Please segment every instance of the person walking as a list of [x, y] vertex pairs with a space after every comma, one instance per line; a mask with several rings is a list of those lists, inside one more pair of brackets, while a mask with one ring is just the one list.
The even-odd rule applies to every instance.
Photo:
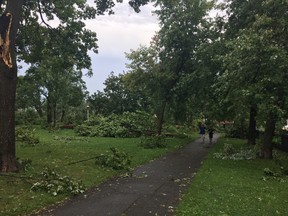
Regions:
[[201, 124], [199, 128], [200, 132], [199, 130], [200, 137], [202, 141], [203, 145], [205, 141], [205, 129], [206, 129], [204, 124]]
[[209, 139], [209, 143], [211, 146], [212, 142], [212, 141], [214, 133], [214, 129], [212, 128], [211, 127], [208, 131]]

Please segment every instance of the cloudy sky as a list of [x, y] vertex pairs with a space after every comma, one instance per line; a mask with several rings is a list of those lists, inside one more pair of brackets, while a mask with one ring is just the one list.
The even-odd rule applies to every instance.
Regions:
[[98, 54], [91, 53], [93, 74], [92, 78], [85, 77], [85, 79], [88, 91], [92, 94], [98, 90], [102, 91], [104, 87], [103, 83], [108, 76], [112, 71], [116, 74], [122, 73], [126, 70], [125, 65], [128, 61], [125, 57], [125, 52], [128, 52], [132, 49], [136, 49], [141, 45], [148, 45], [152, 38], [159, 29], [157, 17], [151, 13], [155, 9], [152, 4], [141, 7], [141, 12], [137, 14], [129, 6], [127, 2], [129, 2], [124, 0], [124, 3], [115, 6], [115, 14], [110, 16], [107, 15], [103, 16], [99, 16], [94, 20], [87, 21], [87, 27], [97, 33], [99, 50], [98, 48]]

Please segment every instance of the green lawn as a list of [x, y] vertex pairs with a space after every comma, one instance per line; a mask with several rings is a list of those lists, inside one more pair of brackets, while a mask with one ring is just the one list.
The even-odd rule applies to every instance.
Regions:
[[63, 176], [68, 176], [82, 181], [87, 188], [97, 185], [114, 175], [121, 174], [121, 171], [117, 171], [97, 166], [94, 159], [79, 163], [69, 164], [78, 161], [92, 158], [98, 155], [107, 153], [110, 147], [115, 147], [127, 153], [132, 156], [132, 168], [149, 161], [192, 141], [192, 139], [167, 138], [168, 147], [160, 149], [144, 149], [138, 146], [140, 138], [121, 138], [75, 137], [73, 130], [63, 130], [52, 132], [48, 132], [47, 130], [37, 129], [36, 132], [40, 139], [40, 143], [33, 147], [17, 143], [17, 157], [23, 160], [28, 159], [32, 160], [32, 167], [26, 172], [22, 172], [14, 174], [0, 174], [0, 215], [27, 215], [48, 205], [63, 200], [67, 195], [54, 196], [50, 194], [40, 191], [34, 192], [30, 191], [32, 184], [38, 181], [39, 175], [46, 166]]
[[208, 216], [229, 216], [238, 216], [251, 215], [255, 216], [288, 215], [288, 180], [287, 176], [276, 177], [264, 175], [264, 169], [268, 168], [276, 173], [280, 172], [279, 160], [285, 165], [285, 169], [288, 169], [288, 163], [287, 154], [278, 153], [274, 160], [265, 160], [261, 159], [247, 160], [241, 160], [217, 159], [213, 157], [213, 152], [220, 152], [223, 147], [224, 143], [229, 143], [236, 147], [244, 146], [244, 141], [235, 139], [230, 139], [222, 138], [218, 144], [213, 148], [209, 156], [193, 180], [192, 184], [187, 193], [183, 198], [177, 210], [177, 216]]

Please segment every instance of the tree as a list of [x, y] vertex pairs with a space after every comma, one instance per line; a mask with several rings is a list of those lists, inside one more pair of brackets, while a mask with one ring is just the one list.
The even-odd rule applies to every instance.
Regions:
[[[287, 93], [287, 86], [283, 82], [287, 77], [287, 72], [288, 61], [286, 40], [288, 23], [286, 17], [288, 6], [287, 2], [279, 0], [273, 2], [264, 0], [249, 2], [234, 1], [239, 4], [237, 8], [232, 8], [231, 23], [229, 33], [233, 32], [233, 37], [228, 39], [227, 44], [230, 50], [224, 58], [226, 72], [222, 75], [222, 79], [226, 80], [233, 89], [231, 93], [237, 95], [238, 103], [234, 105], [247, 106], [256, 109], [260, 116], [264, 117], [261, 119], [265, 126], [264, 137], [262, 145], [262, 153], [265, 158], [272, 158], [272, 141], [275, 131], [276, 122], [280, 119], [285, 109], [287, 109], [286, 97]], [[236, 25], [235, 18], [239, 18], [242, 25]], [[249, 122], [253, 122], [253, 119]]]
[[48, 57], [44, 60], [39, 65], [35, 64], [27, 70], [25, 77], [29, 78], [33, 83], [37, 83], [38, 88], [41, 94], [41, 98], [45, 98], [47, 120], [47, 124], [54, 127], [56, 124], [58, 111], [61, 110], [61, 119], [63, 120], [65, 114], [65, 110], [68, 106], [69, 102], [72, 106], [71, 100], [74, 100], [74, 106], [78, 106], [83, 100], [84, 96], [84, 90], [86, 89], [84, 81], [82, 79], [82, 75], [81, 71], [74, 70], [74, 67], [65, 67], [66, 62], [62, 58], [58, 58], [53, 56], [54, 57]]
[[104, 93], [107, 98], [108, 98], [109, 102], [109, 113], [121, 114], [124, 112], [131, 111], [129, 112], [135, 111], [140, 108], [139, 107], [137, 95], [134, 94], [126, 88], [125, 83], [123, 80], [125, 74], [120, 74], [116, 77], [112, 71], [106, 80], [105, 79], [104, 85], [105, 83]]
[[178, 116], [183, 115], [182, 118], [187, 120], [187, 116], [191, 116], [191, 102], [194, 101], [193, 111], [198, 110], [201, 112], [203, 108], [202, 104], [200, 100], [205, 95], [209, 95], [206, 91], [210, 86], [206, 84], [208, 79], [205, 77], [213, 77], [209, 74], [206, 74], [202, 67], [204, 64], [201, 65], [200, 52], [204, 50], [205, 44], [210, 44], [213, 36], [211, 33], [211, 20], [207, 19], [206, 16], [213, 5], [213, 3], [208, 1], [196, 1], [184, 0], [186, 1], [170, 2], [163, 2], [161, 9], [157, 13], [159, 17], [161, 27], [158, 38], [157, 44], [159, 52], [159, 57], [161, 65], [160, 68], [169, 77], [169, 81], [166, 86], [169, 90], [166, 96], [166, 100], [169, 105], [170, 109], [174, 110], [174, 116]]
[[15, 105], [16, 89], [17, 71], [17, 67], [15, 51], [15, 40], [17, 32], [19, 25], [22, 8], [23, 0], [12, 0], [7, 2], [6, 8], [2, 13], [0, 20], [0, 26], [1, 30], [0, 43], [1, 50], [0, 59], [0, 171], [3, 172], [16, 171], [17, 169], [16, 165], [15, 150]]
[[125, 112], [134, 112], [138, 110], [145, 110], [146, 98], [142, 94], [137, 91], [131, 91], [127, 85], [127, 83], [125, 80], [126, 74], [114, 75], [114, 72], [111, 72], [107, 79], [106, 79], [104, 83], [105, 87], [103, 92], [98, 91], [89, 97], [88, 101], [92, 108], [96, 115], [97, 114], [108, 115], [112, 113], [117, 114], [122, 114]]
[[[93, 33], [86, 30], [81, 19], [89, 19], [93, 18], [97, 15], [102, 14], [106, 11], [111, 11], [116, 2], [112, 0], [97, 0], [95, 8], [85, 5], [86, 1], [72, 0], [55, 1], [29, 0], [25, 1], [21, 0], [11, 0], [7, 1], [0, 1], [1, 16], [0, 21], [1, 32], [0, 45], [1, 49], [0, 68], [0, 172], [10, 172], [17, 171], [15, 151], [15, 101], [17, 72], [16, 55], [15, 50], [17, 31], [22, 36], [26, 33], [31, 35], [33, 34], [44, 39], [46, 35], [37, 31], [42, 24], [46, 25], [49, 30], [63, 37], [63, 41], [71, 42], [71, 46], [61, 47], [64, 49], [74, 48], [75, 52], [75, 58], [83, 61], [78, 61], [76, 67], [80, 66], [85, 67], [91, 63], [89, 58], [81, 58], [87, 56], [87, 50], [94, 49], [86, 42]], [[17, 51], [22, 58], [29, 59], [30, 55], [35, 56], [31, 59], [41, 53], [44, 48], [49, 49], [49, 45], [44, 42], [42, 47], [36, 47], [28, 40], [18, 44]], [[60, 35], [51, 28], [44, 19], [44, 13], [48, 21], [57, 17], [60, 23], [58, 29], [64, 28]], [[139, 10], [140, 5], [147, 4], [148, 0], [133, 0], [129, 3], [135, 10]], [[79, 41], [76, 36], [80, 36], [76, 30], [72, 36], [67, 30], [74, 29], [75, 24], [79, 27], [83, 37]], [[24, 31], [27, 25], [28, 30]], [[116, 0], [117, 3], [123, 1]], [[33, 27], [35, 24], [36, 28]]]
[[158, 54], [155, 48], [153, 46], [149, 47], [141, 47], [125, 56], [131, 61], [128, 65], [129, 70], [125, 77], [125, 81], [128, 87], [132, 91], [136, 89], [140, 90], [142, 95], [148, 99], [151, 107], [152, 112], [156, 115], [157, 119], [157, 134], [160, 135], [164, 118], [164, 113], [166, 106], [168, 98], [168, 94], [171, 88], [170, 88], [169, 84], [171, 81], [171, 77], [169, 77], [169, 73], [164, 73], [160, 68], [160, 64], [158, 61]]
[[[130, 81], [130, 85], [135, 86], [138, 82], [138, 88], [142, 89], [145, 95], [149, 95], [150, 101], [153, 105], [154, 111], [157, 117], [157, 133], [161, 134], [162, 126], [167, 108], [174, 112], [176, 117], [182, 115], [181, 118], [184, 119], [186, 114], [189, 98], [194, 98], [195, 93], [200, 99], [199, 88], [205, 89], [200, 85], [196, 85], [200, 82], [196, 75], [201, 70], [197, 71], [197, 52], [200, 46], [210, 40], [207, 34], [210, 27], [209, 21], [205, 21], [205, 16], [213, 4], [206, 1], [196, 1], [184, 0], [182, 1], [166, 1], [159, 4], [160, 9], [156, 13], [159, 17], [161, 29], [160, 30], [149, 47], [141, 47], [137, 50], [130, 53], [126, 57], [132, 62], [128, 65], [130, 70], [127, 76]], [[204, 76], [202, 76], [201, 82], [204, 82]]]
[[109, 100], [105, 94], [105, 93], [98, 90], [97, 92], [92, 94], [92, 95], [88, 97], [88, 102], [91, 108], [95, 114], [106, 115], [108, 115], [109, 111]]
[[37, 82], [34, 81], [31, 77], [25, 76], [20, 76], [19, 75], [17, 84], [16, 101], [16, 110], [19, 109], [26, 110], [24, 109], [32, 108], [36, 110], [40, 117], [44, 116], [43, 115], [43, 105], [44, 101], [41, 97], [41, 91], [40, 87]]

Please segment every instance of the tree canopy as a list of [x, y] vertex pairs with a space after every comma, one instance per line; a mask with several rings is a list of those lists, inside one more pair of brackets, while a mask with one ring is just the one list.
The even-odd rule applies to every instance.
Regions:
[[[267, 158], [272, 158], [272, 139], [280, 124], [288, 115], [286, 111], [288, 107], [287, 100], [288, 87], [283, 80], [287, 80], [288, 59], [287, 30], [288, 23], [287, 19], [288, 3], [283, 0], [254, 0], [250, 1], [230, 0], [222, 2], [218, 8], [223, 8], [225, 15], [212, 18], [208, 14], [217, 1], [193, 0], [132, 0], [128, 3], [138, 13], [141, 6], [150, 2], [155, 2], [160, 28], [148, 47], [141, 47], [126, 54], [129, 61], [128, 70], [125, 74], [117, 76], [111, 73], [105, 83], [104, 93], [99, 92], [89, 97], [89, 102], [98, 112], [117, 113], [139, 109], [146, 109], [155, 114], [157, 118], [157, 131], [159, 135], [167, 116], [173, 116], [175, 121], [189, 121], [196, 115], [219, 120], [224, 117], [243, 122], [250, 118], [248, 138], [254, 145], [257, 124], [263, 127], [262, 155]], [[27, 74], [19, 80], [18, 98], [27, 98], [27, 93], [31, 93], [30, 101], [19, 100], [17, 107], [33, 106], [40, 115], [45, 102], [48, 123], [55, 123], [57, 112], [64, 116], [67, 105], [77, 106], [82, 103], [85, 96], [85, 86], [82, 79], [83, 74], [92, 75], [91, 58], [87, 52], [91, 51], [97, 53], [97, 34], [86, 28], [85, 21], [107, 13], [113, 15], [113, 7], [123, 0], [96, 0], [92, 1], [80, 0], [47, 1], [37, 0], [10, 0], [1, 2], [1, 15], [0, 22], [1, 32], [0, 45], [1, 49], [0, 68], [0, 167], [2, 172], [17, 170], [15, 152], [15, 109], [17, 70], [17, 60], [30, 64]], [[106, 106], [98, 105], [105, 102]], [[242, 123], [241, 127], [247, 127]]]

